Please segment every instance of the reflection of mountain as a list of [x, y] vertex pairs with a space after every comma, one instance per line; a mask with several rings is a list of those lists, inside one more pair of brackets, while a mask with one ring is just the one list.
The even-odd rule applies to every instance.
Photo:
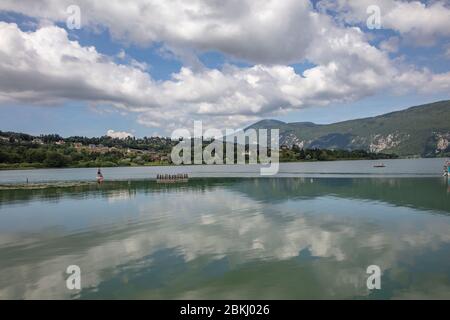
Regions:
[[257, 179], [247, 179], [233, 185], [232, 188], [239, 191], [256, 200], [273, 202], [274, 200], [283, 201], [290, 199], [313, 198], [323, 196], [334, 196], [342, 198], [368, 200], [386, 202], [398, 206], [409, 206], [418, 208], [442, 211], [450, 214], [450, 194], [447, 190], [447, 184], [445, 180], [441, 178], [379, 178], [373, 179], [367, 178], [321, 178], [317, 179], [301, 178], [278, 178], [276, 179], [269, 179], [267, 183]]
[[150, 181], [114, 182], [106, 183], [100, 186], [93, 185], [63, 188], [54, 188], [31, 190], [5, 190], [0, 192], [0, 209], [2, 204], [40, 199], [49, 200], [56, 200], [62, 197], [66, 198], [77, 199], [104, 197], [112, 201], [117, 200], [118, 196], [127, 198], [138, 192], [148, 193], [159, 192], [182, 192], [187, 190], [199, 192], [203, 192], [217, 188], [224, 188], [239, 192], [258, 201], [284, 201], [290, 199], [313, 198], [323, 196], [334, 196], [343, 198], [381, 201], [400, 206], [408, 206], [445, 212], [450, 213], [450, 194], [447, 190], [448, 184], [446, 180], [441, 178], [378, 178], [374, 179], [366, 178], [266, 178], [262, 179], [254, 178], [241, 179], [229, 178], [210, 178], [206, 179], [193, 179], [188, 184], [160, 185]]

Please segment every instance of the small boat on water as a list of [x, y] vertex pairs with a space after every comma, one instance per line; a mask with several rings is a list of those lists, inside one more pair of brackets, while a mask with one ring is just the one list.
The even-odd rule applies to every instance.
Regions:
[[381, 168], [385, 167], [384, 163], [377, 163], [379, 164], [375, 164], [373, 167], [377, 168]]

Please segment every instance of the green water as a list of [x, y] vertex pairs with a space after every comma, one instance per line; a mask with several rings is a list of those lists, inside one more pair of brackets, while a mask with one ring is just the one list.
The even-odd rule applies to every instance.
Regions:
[[[25, 298], [76, 298], [177, 299], [182, 298], [229, 299], [333, 299], [450, 298], [450, 191], [448, 179], [436, 178], [295, 178], [200, 179], [177, 185], [159, 185], [152, 181], [111, 182], [101, 185], [35, 190], [0, 190], [0, 299]], [[69, 290], [66, 286], [66, 267], [77, 264], [81, 270], [81, 290]], [[370, 265], [378, 265], [382, 271], [380, 290], [368, 290], [366, 268]]]

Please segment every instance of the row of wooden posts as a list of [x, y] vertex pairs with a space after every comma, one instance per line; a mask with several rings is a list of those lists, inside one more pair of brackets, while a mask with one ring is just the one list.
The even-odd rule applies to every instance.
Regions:
[[157, 174], [157, 175], [156, 179], [158, 183], [168, 183], [183, 182], [187, 182], [189, 178], [188, 175], [189, 174]]

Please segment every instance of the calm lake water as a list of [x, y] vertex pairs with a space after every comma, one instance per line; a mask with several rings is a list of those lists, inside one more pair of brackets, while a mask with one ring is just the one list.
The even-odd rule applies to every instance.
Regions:
[[[398, 176], [441, 176], [445, 159], [434, 158], [432, 159], [399, 159], [378, 161], [364, 160], [338, 161], [281, 163], [277, 177], [343, 177], [387, 176], [391, 177]], [[159, 174], [165, 174], [188, 173], [190, 177], [260, 177], [260, 167], [256, 165], [187, 165], [184, 166], [125, 167], [111, 168], [103, 168], [102, 172], [107, 180], [120, 180], [153, 179]], [[31, 182], [78, 181], [90, 181], [95, 180], [97, 168], [73, 168], [69, 169], [12, 170], [0, 170], [0, 184], [18, 183]], [[387, 167], [381, 168], [374, 168], [374, 164], [384, 163]]]
[[[161, 185], [153, 181], [108, 181], [104, 184], [34, 190], [0, 190], [0, 299], [31, 298], [95, 299], [100, 298], [155, 299], [168, 298], [241, 299], [333, 299], [450, 298], [450, 185], [448, 180], [440, 176], [443, 160], [438, 162], [409, 162], [412, 167], [405, 168], [405, 162], [385, 161], [389, 172], [368, 177], [352, 177], [364, 173], [363, 167], [370, 171], [370, 165], [353, 162], [353, 172], [341, 172], [340, 177], [313, 178], [288, 171], [289, 177], [262, 178], [195, 178], [184, 184]], [[92, 169], [46, 170], [27, 171], [28, 176], [38, 177], [50, 171], [52, 179], [63, 180], [59, 174], [79, 179], [92, 175]], [[77, 264], [81, 269], [81, 291], [66, 289], [66, 267]], [[382, 269], [381, 290], [368, 290], [366, 268], [370, 265], [377, 265]], [[346, 165], [338, 162], [325, 164], [323, 171], [338, 173], [335, 169]], [[402, 168], [402, 178], [389, 171], [395, 164]], [[1, 172], [0, 183], [17, 172]], [[119, 176], [125, 168], [104, 169]], [[146, 171], [152, 168], [126, 168]]]

